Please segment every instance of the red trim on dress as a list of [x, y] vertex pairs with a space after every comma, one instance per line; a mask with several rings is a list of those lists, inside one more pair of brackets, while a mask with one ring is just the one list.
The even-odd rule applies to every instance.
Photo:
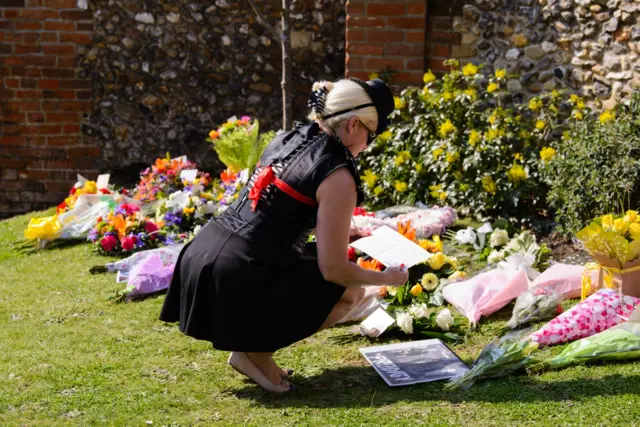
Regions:
[[317, 204], [315, 200], [302, 194], [280, 179], [276, 177], [270, 165], [263, 168], [257, 177], [249, 193], [248, 198], [252, 200], [252, 211], [256, 210], [261, 193], [268, 185], [273, 184], [279, 189], [296, 200], [304, 204], [311, 206], [316, 206]]

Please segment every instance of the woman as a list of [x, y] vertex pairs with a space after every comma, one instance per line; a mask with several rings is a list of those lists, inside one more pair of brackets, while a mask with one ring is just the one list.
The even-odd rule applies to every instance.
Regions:
[[[267, 146], [253, 175], [235, 203], [218, 218], [210, 222], [181, 253], [160, 316], [163, 321], [180, 323], [180, 330], [188, 336], [212, 342], [215, 349], [232, 351], [228, 364], [267, 390], [274, 392], [285, 392], [291, 389], [287, 379], [292, 372], [279, 368], [272, 358], [274, 352], [339, 322], [363, 299], [365, 285], [401, 285], [408, 280], [407, 272], [391, 267], [382, 272], [369, 271], [349, 262], [347, 257], [352, 211], [362, 199], [355, 159], [388, 125], [387, 117], [394, 109], [393, 96], [385, 83], [378, 79], [367, 82], [356, 79], [345, 80], [315, 83], [309, 102], [312, 122], [280, 134]], [[317, 244], [314, 251], [306, 244], [310, 233], [315, 227]]]

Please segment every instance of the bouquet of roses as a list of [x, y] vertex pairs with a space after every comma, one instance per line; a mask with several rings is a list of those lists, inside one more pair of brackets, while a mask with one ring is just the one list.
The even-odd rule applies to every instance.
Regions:
[[[507, 259], [512, 256], [521, 256], [529, 260], [530, 267], [539, 271], [543, 271], [548, 268], [551, 254], [551, 250], [544, 243], [539, 246], [534, 235], [529, 231], [525, 231], [508, 241], [508, 243], [494, 246], [493, 241], [502, 243], [505, 239], [504, 230], [495, 230], [490, 238], [490, 246], [503, 249], [494, 249], [489, 255], [487, 259], [490, 264], [496, 264]], [[495, 237], [497, 233], [501, 233], [499, 237]]]
[[155, 222], [143, 216], [139, 206], [127, 203], [117, 206], [113, 212], [109, 212], [106, 217], [99, 217], [95, 226], [89, 233], [88, 239], [94, 244], [97, 252], [104, 255], [114, 255], [129, 254], [136, 251], [158, 247], [165, 244], [173, 243], [162, 229], [164, 225], [162, 222]]
[[[168, 154], [166, 158], [160, 158], [156, 160], [155, 164], [141, 172], [141, 179], [133, 191], [133, 195], [134, 199], [144, 202], [150, 202], [167, 197], [170, 194], [183, 189], [187, 183], [180, 176], [183, 170], [197, 169], [197, 165], [189, 161], [185, 156], [175, 159], [171, 159]], [[203, 174], [199, 180], [207, 179]]]

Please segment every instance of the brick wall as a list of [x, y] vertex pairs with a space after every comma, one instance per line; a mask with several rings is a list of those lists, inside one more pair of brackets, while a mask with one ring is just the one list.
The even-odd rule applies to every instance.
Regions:
[[462, 10], [463, 2], [456, 0], [443, 1], [439, 0], [430, 0], [426, 3], [428, 12], [427, 16], [425, 42], [426, 44], [426, 55], [425, 53], [426, 68], [437, 74], [441, 74], [449, 70], [448, 68], [443, 65], [443, 61], [450, 58], [454, 58], [462, 60], [469, 55], [466, 54], [467, 47], [461, 44], [461, 33], [454, 31], [453, 25], [454, 17], [462, 15]]
[[346, 75], [366, 79], [370, 73], [383, 71], [387, 66], [397, 72], [393, 77], [392, 83], [402, 86], [421, 82], [425, 67], [425, 22], [427, 10], [426, 0], [348, 0], [347, 5], [346, 56]]
[[83, 113], [90, 111], [92, 104], [91, 83], [77, 67], [77, 57], [92, 38], [92, 13], [76, 8], [76, 0], [0, 0], [0, 217], [49, 207], [62, 201], [74, 181], [76, 172], [93, 177], [100, 167], [101, 149], [81, 132]]

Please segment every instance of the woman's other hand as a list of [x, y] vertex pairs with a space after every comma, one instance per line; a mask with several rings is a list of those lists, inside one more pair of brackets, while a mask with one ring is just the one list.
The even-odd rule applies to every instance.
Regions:
[[387, 285], [394, 286], [398, 287], [404, 285], [409, 279], [408, 273], [404, 267], [390, 267], [386, 269], [385, 268], [384, 272], [387, 278]]

